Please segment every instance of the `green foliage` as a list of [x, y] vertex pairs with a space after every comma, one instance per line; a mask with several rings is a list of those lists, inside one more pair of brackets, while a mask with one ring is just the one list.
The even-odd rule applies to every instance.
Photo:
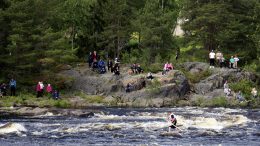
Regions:
[[79, 96], [85, 100], [86, 102], [91, 103], [104, 103], [103, 99], [104, 101], [104, 97], [103, 96], [93, 95], [88, 95], [82, 92], [79, 92], [75, 94], [75, 95]]
[[247, 0], [227, 1], [218, 0], [212, 1], [204, 1], [184, 0], [182, 4], [183, 8], [181, 12], [182, 17], [184, 21], [182, 27], [186, 33], [185, 37], [191, 41], [189, 42], [194, 42], [194, 41], [203, 46], [204, 49], [209, 50], [214, 50], [219, 49], [225, 54], [238, 54], [244, 58], [240, 60], [240, 64], [246, 63], [257, 58], [257, 49], [259, 45], [259, 36], [258, 39], [255, 30], [259, 30], [259, 13], [256, 13], [257, 9], [258, 11], [260, 2], [258, 0], [254, 0], [246, 1]]
[[208, 69], [209, 70], [201, 71], [203, 72], [194, 73], [186, 72], [188, 71], [183, 71], [185, 75], [191, 83], [197, 83], [202, 80], [207, 78], [208, 77], [212, 74], [212, 71]]
[[192, 106], [207, 107], [231, 107], [240, 106], [238, 101], [237, 100], [229, 99], [225, 98], [227, 97], [221, 97], [207, 98], [201, 97], [197, 97], [192, 99], [191, 99], [190, 103]]
[[58, 28], [56, 26], [56, 21], [60, 19], [53, 19], [53, 17], [57, 17], [58, 13], [55, 9], [60, 6], [60, 0], [55, 0], [51, 1], [49, 0], [45, 1], [39, 0], [10, 0], [4, 9], [1, 9], [1, 19], [4, 23], [5, 35], [0, 39], [5, 41], [1, 44], [0, 59], [2, 74], [5, 78], [10, 77], [18, 78], [19, 83], [28, 85], [29, 82], [24, 82], [22, 81], [30, 80], [36, 76], [42, 76], [41, 74], [44, 70], [55, 71], [57, 65], [62, 64], [66, 64], [75, 61], [76, 57], [74, 54], [76, 52], [70, 48], [70, 43], [65, 37], [65, 31], [62, 27]]
[[241, 80], [238, 82], [230, 83], [229, 85], [231, 89], [232, 90], [236, 92], [241, 91], [247, 100], [249, 100], [251, 95], [251, 91], [253, 87], [256, 87], [251, 81], [244, 79], [242, 80]]
[[8, 107], [16, 105], [17, 106], [32, 106], [45, 107], [49, 107], [66, 108], [70, 108], [71, 106], [70, 102], [66, 99], [63, 99], [55, 100], [51, 98], [44, 97], [40, 98], [36, 98], [36, 96], [32, 94], [24, 93], [22, 93], [15, 97], [13, 96], [6, 96], [0, 99], [0, 106], [4, 107]]
[[151, 85], [150, 83], [147, 87], [147, 89], [153, 93], [155, 93], [155, 94], [160, 92], [161, 82], [157, 79], [156, 78], [152, 80]]

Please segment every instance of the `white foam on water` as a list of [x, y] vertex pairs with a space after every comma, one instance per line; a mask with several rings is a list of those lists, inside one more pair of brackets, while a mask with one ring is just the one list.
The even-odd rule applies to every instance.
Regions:
[[187, 127], [192, 127], [200, 129], [206, 129], [221, 130], [221, 129], [233, 126], [242, 125], [240, 124], [245, 124], [250, 121], [248, 118], [242, 115], [226, 115], [228, 116], [223, 119], [219, 118], [219, 119], [208, 117], [210, 118], [201, 117], [197, 117], [189, 119], [183, 119], [181, 123], [184, 127], [189, 128]]
[[27, 130], [22, 124], [16, 123], [8, 123], [0, 125], [0, 133], [1, 135], [11, 133], [17, 133], [26, 132]]
[[32, 135], [38, 136], [43, 135], [43, 132], [35, 131], [31, 133], [33, 134]]

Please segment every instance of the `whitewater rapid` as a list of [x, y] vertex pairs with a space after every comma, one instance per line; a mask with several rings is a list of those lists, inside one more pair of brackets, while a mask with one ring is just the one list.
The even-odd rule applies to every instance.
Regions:
[[[54, 145], [82, 145], [86, 144], [93, 145], [104, 145], [108, 144], [115, 145], [139, 145], [146, 144], [171, 145], [171, 141], [181, 144], [202, 144], [206, 145], [214, 139], [213, 145], [226, 144], [230, 145], [237, 144], [232, 139], [236, 138], [238, 142], [242, 145], [247, 142], [251, 145], [256, 145], [260, 144], [259, 135], [260, 126], [259, 122], [260, 112], [259, 110], [251, 111], [252, 110], [233, 109], [217, 108], [213, 109], [207, 108], [201, 108], [187, 107], [185, 108], [137, 109], [108, 109], [102, 112], [96, 113], [92, 118], [64, 117], [50, 113], [32, 118], [28, 117], [19, 119], [5, 119], [0, 122], [0, 134], [5, 138], [0, 140], [6, 143], [4, 145], [9, 145], [14, 140], [19, 142], [19, 144], [38, 145], [44, 144], [47, 139], [47, 144]], [[167, 131], [170, 124], [167, 118], [170, 112], [174, 113], [177, 119], [177, 125], [180, 130], [180, 135], [166, 135], [162, 136], [163, 132]], [[32, 143], [31, 139], [36, 139]]]

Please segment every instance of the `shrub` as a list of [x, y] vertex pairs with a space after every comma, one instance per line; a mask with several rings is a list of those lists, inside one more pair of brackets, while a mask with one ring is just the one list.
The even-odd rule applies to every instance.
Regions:
[[207, 70], [197, 73], [193, 73], [193, 74], [189, 72], [185, 71], [183, 71], [185, 75], [191, 83], [197, 83], [202, 80], [205, 79], [211, 75], [213, 73], [209, 70]]
[[155, 93], [155, 94], [160, 92], [161, 82], [156, 78], [152, 80], [151, 84], [148, 85], [147, 89], [153, 93]]
[[249, 100], [251, 95], [251, 89], [256, 86], [250, 81], [243, 79], [244, 80], [240, 80], [240, 81], [235, 83], [231, 83], [229, 84], [231, 89], [236, 92], [241, 91], [244, 95], [247, 100]]

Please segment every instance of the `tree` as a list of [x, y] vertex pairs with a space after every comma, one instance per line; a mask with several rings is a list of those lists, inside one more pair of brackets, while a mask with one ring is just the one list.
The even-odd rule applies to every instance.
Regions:
[[151, 57], [152, 61], [156, 55], [159, 54], [167, 54], [163, 52], [168, 52], [168, 50], [173, 48], [174, 44], [173, 39], [173, 31], [176, 25], [179, 12], [179, 9], [177, 4], [176, 1], [172, 0], [153, 0], [151, 1], [146, 1], [144, 8], [140, 9], [139, 13], [137, 14], [137, 18], [132, 21], [132, 22], [135, 32], [138, 32], [140, 44], [144, 47], [146, 48], [150, 48]]
[[[53, 6], [54, 0], [9, 0], [9, 7], [2, 11], [3, 19], [4, 17], [8, 29], [5, 43], [8, 45], [2, 47], [4, 53], [0, 54], [1, 62], [3, 64], [2, 68], [2, 73], [6, 76], [11, 76], [18, 77], [23, 79], [30, 78], [36, 75], [40, 76], [42, 74], [46, 71], [50, 71], [55, 72], [55, 67], [60, 64], [69, 62], [75, 58], [73, 50], [69, 49], [68, 42], [65, 37], [65, 32], [62, 30], [53, 29], [51, 24], [55, 24], [50, 21], [52, 16], [57, 15], [51, 11], [56, 5]], [[60, 2], [57, 0], [56, 3]]]
[[185, 0], [183, 5], [182, 14], [182, 18], [185, 20], [183, 24], [183, 28], [186, 33], [186, 37], [191, 38], [199, 43], [203, 44], [204, 48], [210, 50], [221, 49], [225, 53], [235, 55], [233, 54], [238, 54], [242, 57], [244, 62], [249, 61], [257, 57], [254, 53], [256, 48], [255, 44], [252, 39], [248, 36], [252, 35], [256, 28], [256, 24], [253, 18], [253, 12], [256, 2], [255, 0], [250, 1], [242, 0], [214, 0], [216, 1], [208, 0], [199, 0], [195, 1], [191, 0]]
[[129, 31], [130, 19], [131, 12], [128, 5], [127, 4], [127, 0], [107, 0], [103, 14], [104, 14], [104, 25], [105, 23], [102, 33], [102, 44], [106, 46], [106, 52], [110, 52], [114, 53], [114, 57], [119, 57], [121, 50], [127, 45], [129, 38]]

